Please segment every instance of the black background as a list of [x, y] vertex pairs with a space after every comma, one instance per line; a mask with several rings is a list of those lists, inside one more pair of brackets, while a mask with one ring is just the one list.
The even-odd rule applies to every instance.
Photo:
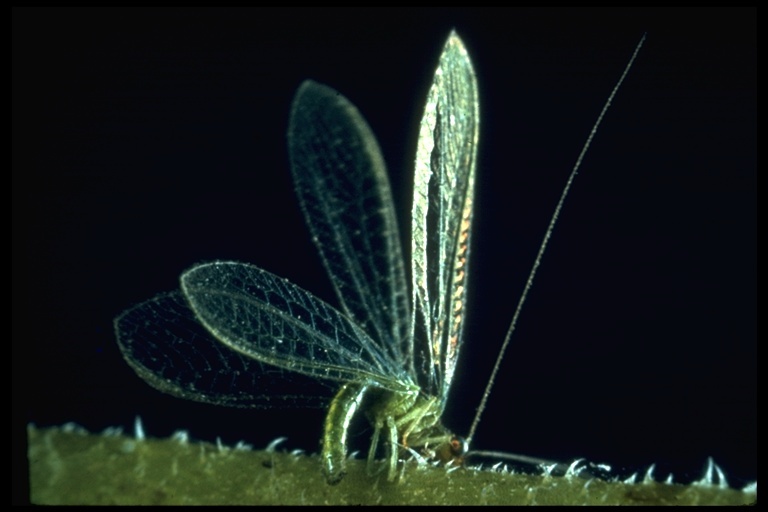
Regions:
[[[358, 106], [376, 133], [389, 166], [401, 223], [406, 223], [417, 123], [436, 60], [450, 29], [455, 26], [472, 56], [480, 87], [481, 129], [468, 325], [445, 421], [457, 433], [466, 433], [540, 241], [568, 173], [600, 109], [644, 31], [649, 38], [595, 140], [564, 209], [474, 441], [474, 446], [564, 460], [580, 457], [610, 464], [623, 475], [658, 462], [660, 478], [699, 479], [711, 455], [737, 487], [756, 479], [756, 17], [755, 9], [617, 10], [383, 10], [293, 9], [17, 9], [13, 10], [12, 344], [14, 447], [23, 454], [25, 423], [47, 426], [73, 421], [93, 431], [120, 425], [129, 428], [140, 414], [149, 436], [165, 436], [182, 427], [195, 439], [250, 442], [258, 448], [283, 435], [289, 448], [318, 449], [323, 410], [234, 410], [183, 401], [157, 392], [139, 379], [120, 357], [111, 321], [123, 309], [177, 285], [179, 272], [197, 262], [215, 259], [245, 260], [287, 278], [332, 303], [338, 304], [303, 222], [289, 176], [285, 136], [291, 96], [306, 77], [331, 85]], [[352, 443], [363, 450], [370, 434], [362, 425]]]

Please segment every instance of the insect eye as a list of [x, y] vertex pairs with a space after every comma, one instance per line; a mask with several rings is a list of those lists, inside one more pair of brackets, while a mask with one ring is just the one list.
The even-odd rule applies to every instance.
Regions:
[[468, 445], [465, 438], [459, 436], [455, 436], [451, 438], [449, 445], [451, 453], [454, 457], [460, 457], [466, 454], [468, 450]]

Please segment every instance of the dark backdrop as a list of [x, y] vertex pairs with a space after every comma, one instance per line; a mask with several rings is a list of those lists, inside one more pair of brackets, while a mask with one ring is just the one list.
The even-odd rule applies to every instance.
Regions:
[[[737, 486], [756, 477], [756, 10], [461, 10], [15, 9], [12, 28], [12, 393], [15, 449], [24, 454], [23, 424], [45, 426], [74, 421], [93, 431], [132, 423], [141, 414], [148, 435], [165, 436], [182, 427], [195, 439], [249, 442], [260, 448], [277, 436], [288, 436], [287, 447], [317, 450], [323, 410], [232, 410], [188, 402], [158, 393], [137, 377], [120, 356], [111, 321], [123, 309], [177, 285], [178, 273], [196, 262], [215, 259], [248, 260], [337, 304], [301, 216], [289, 176], [285, 137], [290, 101], [299, 83], [308, 77], [335, 87], [359, 107], [376, 133], [390, 168], [401, 224], [406, 220], [418, 117], [435, 63], [448, 32], [454, 26], [471, 52], [480, 85], [481, 113], [477, 209], [472, 250], [469, 321], [445, 422], [458, 433], [466, 432], [549, 218], [569, 171], [601, 107], [644, 31], [649, 38], [596, 138], [565, 207], [476, 436], [474, 446], [565, 460], [581, 457], [611, 464], [624, 475], [658, 462], [660, 478], [699, 479], [711, 455]], [[363, 450], [371, 432], [359, 430], [352, 443]]]

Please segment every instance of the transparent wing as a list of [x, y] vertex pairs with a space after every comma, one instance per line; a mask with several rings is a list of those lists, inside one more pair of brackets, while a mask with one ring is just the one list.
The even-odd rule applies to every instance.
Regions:
[[467, 51], [456, 34], [452, 32], [445, 45], [428, 96], [420, 128], [415, 167], [412, 221], [413, 337], [419, 342], [426, 340], [417, 349], [423, 356], [425, 367], [422, 373], [428, 380], [424, 385], [445, 400], [454, 372], [461, 341], [461, 329], [464, 316], [469, 237], [475, 175], [479, 112], [476, 80]]
[[345, 313], [352, 322], [360, 326], [379, 347], [400, 363], [400, 368], [412, 368], [412, 344], [408, 338], [410, 316], [403, 260], [393, 202], [384, 161], [374, 135], [358, 110], [344, 97], [335, 90], [312, 81], [305, 81], [298, 90], [293, 103], [288, 134], [289, 153], [295, 186], [305, 218]]
[[385, 351], [380, 350], [370, 337], [341, 313], [313, 295], [284, 279], [251, 265], [232, 262], [215, 262], [192, 267], [181, 275], [182, 290], [197, 318], [217, 340], [239, 353], [269, 365], [317, 378], [349, 382], [364, 382], [395, 391], [411, 390], [413, 384], [404, 368]]
[[321, 394], [310, 396], [307, 391], [317, 389], [317, 384], [309, 384], [309, 378], [296, 378], [295, 373], [287, 380], [282, 369], [266, 365], [252, 358], [234, 351], [214, 338], [197, 320], [181, 291], [159, 295], [127, 310], [115, 319], [115, 329], [119, 348], [126, 360], [139, 376], [160, 391], [190, 400], [236, 407], [263, 407], [307, 405], [322, 406], [328, 399]]

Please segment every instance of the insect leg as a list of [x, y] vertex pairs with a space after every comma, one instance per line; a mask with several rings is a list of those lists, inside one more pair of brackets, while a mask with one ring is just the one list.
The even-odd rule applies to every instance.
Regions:
[[[325, 419], [321, 456], [323, 472], [328, 483], [333, 485], [339, 483], [346, 473], [347, 439], [349, 427], [353, 417], [361, 405], [363, 397], [370, 386], [348, 383], [343, 385], [332, 401]], [[377, 429], [374, 435], [379, 435]]]

